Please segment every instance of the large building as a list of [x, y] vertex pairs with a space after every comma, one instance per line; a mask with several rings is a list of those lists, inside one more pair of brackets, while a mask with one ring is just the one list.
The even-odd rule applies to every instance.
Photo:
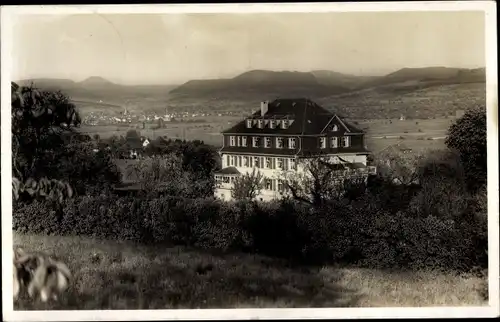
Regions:
[[259, 110], [227, 130], [223, 131], [223, 146], [220, 151], [222, 162], [222, 169], [215, 174], [217, 184], [215, 192], [216, 197], [226, 200], [232, 200], [231, 192], [235, 178], [245, 173], [250, 173], [255, 169], [261, 172], [264, 177], [264, 186], [257, 198], [261, 200], [270, 200], [282, 197], [286, 190], [282, 181], [285, 174], [304, 172], [303, 162], [320, 156], [325, 157], [339, 168], [339, 174], [354, 170], [358, 173], [369, 173], [374, 171], [374, 167], [367, 166], [367, 156], [370, 152], [366, 148], [364, 140], [364, 132], [323, 108], [309, 99], [277, 99], [271, 102], [262, 102]]

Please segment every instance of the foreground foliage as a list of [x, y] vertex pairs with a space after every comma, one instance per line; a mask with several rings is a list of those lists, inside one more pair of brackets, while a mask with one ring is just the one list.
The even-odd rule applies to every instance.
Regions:
[[411, 210], [391, 213], [390, 208], [373, 207], [373, 196], [366, 196], [353, 202], [333, 203], [316, 210], [292, 201], [261, 203], [245, 201], [226, 203], [212, 199], [192, 199], [176, 197], [168, 197], [147, 199], [102, 196], [98, 197], [79, 197], [67, 201], [62, 208], [55, 208], [51, 203], [44, 201], [35, 201], [15, 209], [13, 220], [14, 229], [19, 232], [52, 235], [81, 236], [159, 244], [167, 243], [216, 250], [254, 252], [309, 264], [340, 263], [373, 268], [439, 268], [466, 271], [487, 265], [487, 218], [485, 213], [475, 213], [464, 219], [443, 217], [435, 214], [427, 216], [412, 215]]

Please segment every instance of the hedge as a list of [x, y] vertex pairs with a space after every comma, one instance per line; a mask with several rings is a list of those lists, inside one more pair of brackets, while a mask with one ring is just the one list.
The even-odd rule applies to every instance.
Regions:
[[308, 264], [341, 263], [374, 268], [440, 268], [462, 270], [469, 270], [475, 267], [486, 267], [487, 224], [486, 217], [477, 214], [462, 222], [433, 216], [417, 217], [401, 211], [396, 213], [368, 207], [362, 202], [328, 206], [316, 211], [289, 201], [265, 203], [243, 202], [227, 203], [210, 198], [206, 199], [163, 198], [147, 199], [102, 196], [98, 197], [79, 197], [68, 201], [64, 206], [57, 208], [50, 203], [37, 201], [19, 206], [14, 210], [13, 221], [14, 230], [24, 233], [56, 235], [75, 235], [106, 239], [127, 240], [142, 243], [170, 243], [208, 249], [252, 252], [298, 260]]

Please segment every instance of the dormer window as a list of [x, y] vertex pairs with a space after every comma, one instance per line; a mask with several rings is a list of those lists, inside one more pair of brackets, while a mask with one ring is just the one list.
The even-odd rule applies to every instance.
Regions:
[[270, 128], [273, 129], [276, 127], [276, 120], [270, 120]]
[[288, 127], [288, 120], [282, 120], [281, 123], [281, 128], [283, 129], [287, 129]]
[[260, 119], [258, 121], [258, 128], [262, 129], [264, 125], [264, 120]]
[[247, 147], [247, 138], [246, 136], [242, 136], [241, 139], [241, 143], [243, 147]]
[[246, 127], [248, 128], [252, 128], [252, 119], [247, 119], [246, 122]]
[[276, 140], [276, 147], [281, 149], [282, 147], [283, 149], [283, 138], [279, 137], [277, 137]]
[[236, 140], [235, 136], [230, 136], [230, 146], [235, 146], [236, 144]]
[[334, 124], [331, 129], [332, 132], [337, 132], [338, 130], [338, 126], [335, 124]]

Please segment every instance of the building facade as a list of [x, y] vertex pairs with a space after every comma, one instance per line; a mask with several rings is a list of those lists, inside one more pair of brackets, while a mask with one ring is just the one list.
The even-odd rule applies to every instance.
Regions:
[[224, 200], [232, 200], [231, 192], [235, 178], [246, 173], [251, 173], [256, 168], [264, 177], [263, 188], [257, 198], [261, 200], [270, 200], [280, 198], [287, 193], [282, 180], [286, 176], [296, 174], [305, 173], [305, 164], [309, 161], [319, 157], [325, 157], [332, 163], [339, 166], [339, 174], [354, 170], [358, 173], [373, 173], [376, 169], [367, 165], [367, 157], [370, 153], [365, 146], [364, 137], [364, 132], [310, 100], [302, 99], [277, 99], [271, 102], [262, 102], [259, 110], [227, 130], [223, 131], [223, 146], [219, 152], [222, 160], [222, 169], [215, 174], [216, 183], [215, 196]]

